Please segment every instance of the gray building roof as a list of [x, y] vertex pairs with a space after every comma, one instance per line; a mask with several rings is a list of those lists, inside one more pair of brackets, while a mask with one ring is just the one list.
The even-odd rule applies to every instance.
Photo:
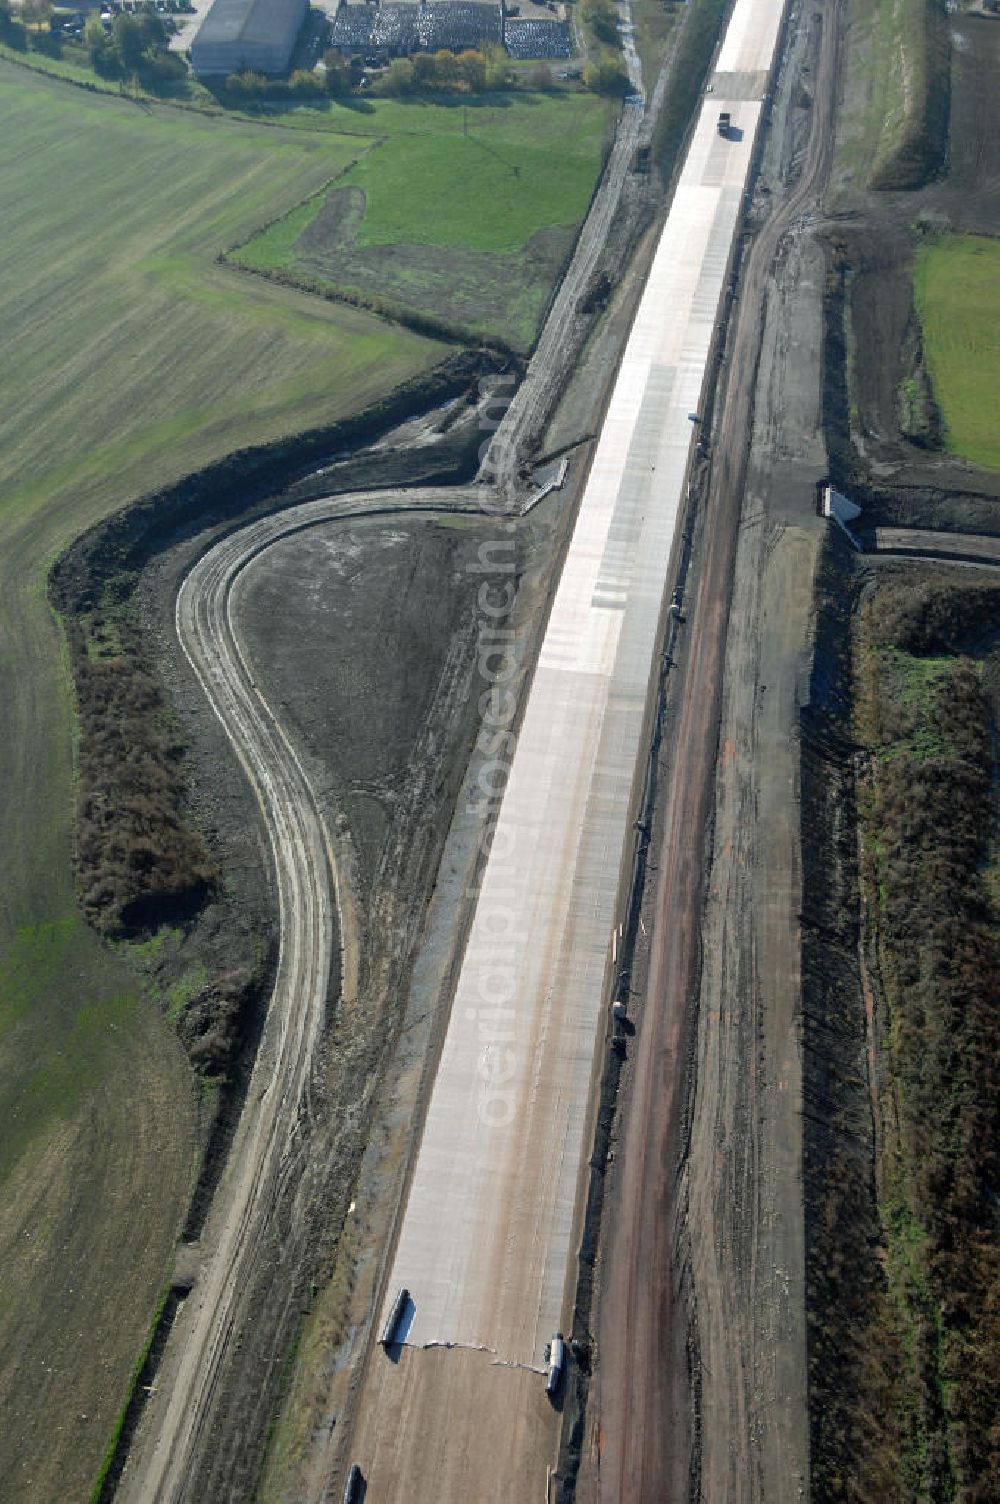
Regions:
[[238, 49], [242, 46], [250, 49], [277, 47], [283, 49], [289, 40], [294, 41], [306, 9], [305, 0], [215, 0], [199, 30], [193, 44], [193, 49], [229, 44]]

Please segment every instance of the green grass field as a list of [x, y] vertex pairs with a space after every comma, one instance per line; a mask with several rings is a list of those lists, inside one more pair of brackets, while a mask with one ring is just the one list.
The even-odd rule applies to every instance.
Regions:
[[312, 194], [355, 158], [357, 140], [132, 104], [0, 62], [0, 318], [5, 340], [0, 380], [0, 781], [0, 1257], [0, 1493], [9, 1500], [85, 1499], [159, 1296], [195, 1168], [195, 1099], [188, 1067], [167, 1023], [144, 997], [141, 974], [127, 956], [99, 944], [77, 915], [72, 878], [73, 715], [61, 638], [44, 594], [49, 563], [82, 528], [133, 498], [239, 447], [335, 420], [441, 359], [443, 347], [357, 312], [216, 265], [219, 253]]
[[950, 235], [921, 245], [917, 254], [914, 275], [915, 296], [934, 393], [944, 419], [946, 444], [950, 450], [984, 467], [1000, 470], [1000, 425], [997, 421], [997, 393], [1000, 388], [1000, 240], [970, 235]]
[[345, 291], [380, 306], [422, 316], [458, 333], [497, 339], [522, 351], [531, 347], [546, 303], [587, 208], [600, 168], [610, 120], [607, 102], [582, 94], [512, 95], [473, 108], [430, 102], [364, 101], [362, 109], [331, 106], [320, 118], [366, 138], [357, 161], [326, 192], [301, 206], [234, 253], [238, 263], [261, 270], [280, 270], [315, 288]]

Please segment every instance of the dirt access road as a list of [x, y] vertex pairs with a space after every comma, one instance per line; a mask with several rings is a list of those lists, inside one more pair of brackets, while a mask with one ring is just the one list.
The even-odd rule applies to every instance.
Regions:
[[277, 973], [266, 1025], [248, 1093], [248, 1101], [201, 1246], [201, 1270], [176, 1317], [160, 1373], [122, 1480], [120, 1497], [144, 1501], [189, 1499], [196, 1475], [195, 1461], [209, 1418], [247, 1278], [283, 1186], [296, 1172], [303, 1119], [310, 1114], [310, 1082], [316, 1049], [326, 1022], [331, 973], [339, 951], [339, 995], [349, 1004], [357, 991], [358, 924], [337, 877], [337, 848], [300, 761], [255, 683], [232, 624], [232, 598], [238, 577], [261, 552], [293, 532], [345, 517], [470, 511], [480, 515], [475, 491], [384, 492], [325, 499], [273, 516], [226, 536], [193, 567], [177, 596], [176, 625], [180, 642], [239, 758], [257, 800], [273, 853], [281, 938]]
[[[766, 184], [775, 205], [746, 256], [698, 545], [697, 585], [671, 705], [655, 896], [647, 893], [648, 978], [631, 1071], [625, 1085], [615, 1169], [611, 1177], [598, 1320], [598, 1400], [580, 1498], [635, 1499], [787, 1500], [808, 1491], [798, 1009], [798, 901], [797, 716], [809, 640], [811, 584], [822, 527], [812, 515], [813, 481], [823, 470], [818, 359], [823, 262], [801, 244], [812, 202], [823, 188], [832, 147], [840, 10], [824, 11], [818, 58], [804, 35], [791, 43], [817, 72], [802, 169], [792, 178], [795, 67], [785, 69], [769, 149], [786, 181]], [[789, 348], [807, 360], [798, 370]]]

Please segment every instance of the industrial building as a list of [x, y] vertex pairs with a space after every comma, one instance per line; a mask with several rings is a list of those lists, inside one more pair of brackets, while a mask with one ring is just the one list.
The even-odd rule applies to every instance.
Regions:
[[215, 0], [191, 44], [190, 56], [195, 73], [202, 76], [227, 75], [249, 70], [264, 74], [280, 74], [287, 71], [298, 34], [308, 11], [308, 0]]

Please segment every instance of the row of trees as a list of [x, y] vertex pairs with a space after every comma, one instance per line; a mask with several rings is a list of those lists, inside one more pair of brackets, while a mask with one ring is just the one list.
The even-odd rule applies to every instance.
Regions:
[[[479, 93], [509, 88], [516, 83], [537, 91], [551, 86], [551, 71], [543, 64], [527, 72], [514, 72], [505, 53], [498, 46], [481, 50], [470, 49], [457, 53], [446, 49], [393, 60], [374, 84], [373, 92], [394, 97], [435, 91]], [[332, 48], [324, 56], [325, 73], [298, 69], [288, 80], [270, 78], [249, 70], [231, 76], [225, 81], [228, 95], [247, 100], [288, 97], [304, 101], [324, 96], [341, 97], [360, 89], [365, 70], [361, 57], [347, 58]]]
[[[95, 13], [88, 18], [84, 26], [83, 44], [91, 65], [100, 76], [126, 81], [157, 92], [184, 83], [187, 78], [187, 66], [182, 58], [169, 52], [169, 34], [153, 3], [134, 14], [117, 14], [108, 28]], [[15, 12], [10, 0], [0, 0], [0, 39], [21, 50], [29, 48], [52, 55], [62, 53], [62, 37], [52, 30], [53, 8], [50, 0], [25, 0]]]
[[[470, 49], [457, 54], [447, 49], [394, 59], [375, 81], [372, 92], [392, 98], [435, 91], [477, 93], [496, 91], [517, 86], [540, 91], [552, 86], [551, 70], [543, 63], [527, 72], [513, 70], [505, 53], [498, 46], [479, 50]], [[324, 97], [345, 97], [360, 88], [365, 70], [361, 57], [346, 58], [333, 49], [325, 53], [325, 74], [302, 69], [295, 72], [286, 80], [267, 77], [250, 69], [228, 77], [225, 90], [230, 97], [251, 102], [256, 100], [290, 98], [304, 102]], [[583, 69], [583, 85], [595, 92], [619, 96], [628, 92], [630, 84], [623, 61], [619, 55], [605, 49]]]
[[295, 70], [288, 79], [271, 77], [252, 70], [245, 70], [227, 77], [225, 84], [227, 94], [238, 101], [253, 102], [259, 100], [292, 98], [303, 102], [323, 98], [327, 91], [324, 80], [318, 73], [308, 70]]
[[436, 89], [451, 91], [486, 92], [507, 88], [512, 80], [512, 71], [506, 54], [499, 45], [492, 44], [480, 50], [470, 49], [457, 54], [446, 49], [433, 53], [416, 53], [412, 57], [393, 59], [376, 84], [377, 92], [396, 96]]
[[89, 17], [84, 28], [84, 42], [90, 61], [96, 72], [106, 77], [137, 77], [145, 83], [160, 86], [186, 78], [187, 70], [183, 60], [168, 51], [169, 37], [163, 22], [154, 11], [133, 15], [121, 13], [115, 16], [109, 31], [96, 14]]

